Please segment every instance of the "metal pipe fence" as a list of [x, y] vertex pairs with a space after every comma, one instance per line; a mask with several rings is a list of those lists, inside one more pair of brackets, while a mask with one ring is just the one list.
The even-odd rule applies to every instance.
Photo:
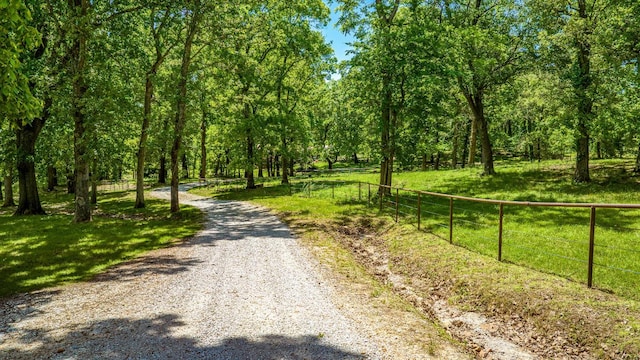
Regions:
[[[543, 236], [544, 241], [561, 241], [571, 244], [566, 248], [572, 250], [567, 253], [574, 253], [577, 248], [576, 244], [583, 245], [585, 258], [580, 258], [575, 255], [565, 255], [546, 251], [534, 242], [527, 248], [527, 241], [509, 242], [508, 246], [551, 257], [557, 257], [575, 262], [586, 264], [586, 282], [588, 287], [593, 287], [594, 279], [594, 268], [599, 267], [603, 269], [620, 271], [640, 276], [640, 268], [633, 269], [600, 264], [595, 261], [596, 256], [595, 249], [599, 248], [635, 254], [640, 254], [640, 237], [635, 244], [637, 248], [622, 247], [596, 243], [597, 214], [599, 209], [626, 210], [640, 209], [640, 204], [569, 203], [510, 201], [476, 198], [394, 187], [375, 184], [368, 184], [377, 187], [381, 201], [386, 198], [395, 208], [395, 212], [391, 214], [398, 222], [398, 208], [403, 206], [402, 201], [406, 201], [407, 196], [399, 196], [400, 191], [412, 196], [418, 204], [414, 214], [408, 216], [409, 220], [415, 219], [418, 229], [422, 229], [425, 214], [433, 218], [441, 218], [447, 215], [437, 211], [445, 207], [448, 199], [448, 239], [450, 243], [454, 243], [454, 225], [458, 223], [458, 228], [466, 227], [489, 228], [493, 226], [497, 227], [496, 242], [496, 254], [498, 261], [504, 261], [505, 235], [517, 233], [518, 229], [505, 231], [505, 209], [521, 207], [528, 208], [579, 209], [588, 209], [588, 219], [584, 225], [588, 225], [583, 234], [578, 237], [589, 239], [581, 244], [576, 240], [568, 239], [557, 233], [553, 236]], [[495, 220], [485, 220], [493, 214], [485, 210], [481, 210], [465, 207], [463, 203], [491, 205], [497, 208], [494, 212]], [[520, 232], [520, 236], [511, 236], [518, 239], [531, 236], [535, 238], [536, 234]], [[444, 202], [424, 201], [426, 197], [445, 200]], [[479, 235], [481, 239], [491, 240], [491, 238]], [[431, 210], [424, 210], [426, 204]], [[526, 226], [526, 224], [518, 224], [514, 225]], [[380, 211], [386, 210], [381, 206]], [[639, 255], [635, 263], [640, 260]]]
[[103, 180], [98, 182], [97, 183], [97, 191], [103, 193], [112, 192], [127, 191], [136, 189], [136, 182], [132, 180]]

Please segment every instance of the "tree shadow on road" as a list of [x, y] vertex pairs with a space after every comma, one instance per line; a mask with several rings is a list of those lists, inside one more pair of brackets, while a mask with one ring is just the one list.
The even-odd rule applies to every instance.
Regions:
[[62, 335], [35, 331], [23, 331], [15, 342], [2, 344], [3, 358], [12, 359], [34, 359], [39, 358], [62, 359], [72, 358], [85, 359], [147, 359], [151, 358], [172, 359], [350, 359], [364, 359], [365, 355], [341, 349], [326, 342], [322, 336], [312, 335], [293, 337], [278, 335], [265, 335], [255, 338], [237, 337], [225, 338], [212, 345], [203, 345], [195, 338], [177, 335], [185, 324], [177, 315], [167, 314], [151, 319], [114, 318], [95, 322]]

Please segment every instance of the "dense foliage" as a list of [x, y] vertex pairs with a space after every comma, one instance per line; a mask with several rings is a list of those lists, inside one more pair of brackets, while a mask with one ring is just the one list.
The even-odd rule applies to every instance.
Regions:
[[[30, 2], [26, 1], [0, 1], [0, 68], [4, 77], [0, 94], [0, 141], [6, 200], [11, 194], [13, 179], [19, 179], [18, 215], [43, 213], [37, 191], [45, 185], [49, 190], [64, 179], [75, 196], [75, 222], [91, 221], [91, 203], [96, 200], [90, 189], [100, 181], [136, 177], [138, 190], [135, 207], [144, 207], [144, 178], [166, 183], [170, 178], [173, 190], [172, 211], [178, 211], [177, 184], [180, 177], [244, 176], [250, 189], [256, 186], [255, 176], [280, 177], [284, 184], [297, 169], [308, 169], [317, 159], [332, 165], [338, 160], [381, 164], [380, 184], [391, 184], [393, 169], [464, 167], [481, 160], [483, 174], [495, 174], [494, 158], [519, 157], [534, 160], [571, 157], [575, 162], [574, 181], [589, 182], [589, 159], [637, 153], [640, 165], [639, 137], [635, 131], [640, 114], [639, 99], [640, 7], [635, 0], [570, 1], [528, 0], [418, 1], [414, 0], [336, 1], [228, 1], [224, 2], [149, 0]], [[329, 21], [329, 4], [339, 12], [341, 29], [354, 35], [353, 58], [338, 65], [320, 31]], [[328, 79], [339, 70], [340, 80]]]

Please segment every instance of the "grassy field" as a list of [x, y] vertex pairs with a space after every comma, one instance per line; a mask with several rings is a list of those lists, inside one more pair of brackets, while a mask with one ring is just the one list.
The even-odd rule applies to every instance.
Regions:
[[[556, 162], [499, 164], [497, 176], [481, 177], [475, 169], [399, 173], [394, 175], [394, 187], [489, 199], [542, 202], [629, 203], [640, 203], [640, 185], [637, 178], [629, 176], [632, 162], [615, 161], [594, 161], [592, 173], [593, 182], [588, 184], [576, 184], [572, 182], [570, 164]], [[586, 284], [588, 268], [590, 208], [552, 208], [504, 206], [502, 259], [538, 270], [559, 275]], [[596, 222], [593, 283], [595, 287], [640, 300], [640, 210], [597, 209]], [[498, 257], [498, 241], [499, 207], [495, 205], [455, 200], [453, 214], [453, 243], [494, 258]], [[297, 190], [316, 197], [368, 200], [370, 190], [372, 206], [380, 207], [375, 187], [371, 190], [367, 184], [359, 186], [358, 182], [376, 183], [378, 174], [337, 174], [307, 185], [298, 185]], [[449, 241], [449, 199], [422, 195], [421, 200], [421, 229]], [[398, 190], [398, 212], [400, 220], [417, 226], [418, 197], [414, 192]], [[395, 189], [391, 197], [385, 197], [382, 206], [384, 213], [396, 217]], [[339, 187], [331, 181], [344, 182]]]
[[147, 251], [169, 245], [179, 239], [194, 235], [202, 226], [203, 216], [199, 210], [184, 206], [179, 217], [169, 217], [169, 202], [146, 198], [147, 209], [132, 209], [135, 196], [132, 192], [114, 192], [100, 197], [98, 206], [91, 223], [81, 224], [72, 223], [73, 196], [60, 192], [49, 193], [43, 192], [43, 206], [49, 214], [44, 216], [20, 217], [11, 216], [12, 209], [1, 209], [0, 214], [0, 297], [4, 296], [87, 279], [116, 264], [135, 257]]
[[[625, 210], [598, 210], [597, 218], [594, 283], [597, 290], [586, 288], [589, 227], [589, 209], [550, 209], [505, 207], [503, 263], [497, 261], [498, 208], [491, 205], [456, 202], [454, 208], [454, 245], [448, 244], [448, 200], [422, 198], [422, 232], [416, 229], [416, 197], [401, 191], [400, 224], [394, 224], [395, 204], [386, 199], [383, 214], [378, 211], [379, 203], [372, 185], [371, 205], [367, 206], [369, 187], [358, 182], [376, 182], [378, 174], [339, 174], [311, 179], [296, 179], [293, 187], [277, 186], [245, 191], [217, 192], [213, 189], [197, 189], [195, 193], [227, 199], [249, 200], [274, 209], [294, 227], [320, 229], [339, 240], [349, 233], [353, 238], [342, 245], [361, 243], [357, 248], [376, 248], [382, 253], [388, 253], [393, 269], [410, 277], [415, 287], [424, 291], [425, 299], [435, 294], [458, 306], [505, 318], [515, 316], [539, 339], [548, 338], [549, 343], [539, 343], [543, 353], [554, 354], [564, 351], [559, 343], [571, 343], [601, 358], [617, 358], [640, 353], [640, 301], [640, 246], [638, 240], [640, 212]], [[571, 165], [557, 162], [516, 164], [500, 163], [495, 177], [480, 177], [478, 169], [394, 173], [394, 186], [483, 198], [529, 201], [640, 203], [637, 179], [628, 175], [629, 163], [618, 161], [594, 161], [592, 174], [594, 181], [588, 185], [571, 183]]]

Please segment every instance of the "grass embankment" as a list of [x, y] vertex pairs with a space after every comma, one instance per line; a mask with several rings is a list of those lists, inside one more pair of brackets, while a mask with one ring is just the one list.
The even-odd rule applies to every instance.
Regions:
[[[404, 275], [412, 288], [424, 299], [443, 299], [463, 309], [478, 311], [502, 320], [507, 326], [497, 332], [546, 357], [585, 352], [603, 358], [636, 358], [640, 351], [640, 304], [637, 300], [639, 289], [633, 273], [615, 271], [614, 278], [619, 275], [621, 287], [609, 283], [622, 297], [602, 291], [587, 289], [580, 274], [586, 274], [586, 264], [563, 258], [565, 251], [573, 251], [571, 236], [588, 241], [589, 215], [572, 215], [572, 210], [505, 208], [505, 262], [495, 261], [497, 248], [497, 207], [456, 203], [453, 242], [474, 250], [448, 245], [448, 229], [439, 230], [437, 216], [426, 212], [438, 213], [423, 204], [423, 225], [436, 235], [418, 231], [412, 221], [395, 224], [389, 216], [380, 216], [377, 209], [352, 200], [358, 197], [357, 181], [376, 182], [377, 174], [334, 175], [331, 179], [347, 181], [347, 185], [339, 187], [312, 185], [312, 199], [298, 192], [289, 197], [289, 188], [279, 187], [212, 195], [228, 199], [249, 200], [275, 209], [295, 228], [323, 232], [325, 240], [349, 249], [372, 274], [378, 273], [381, 257], [386, 258], [392, 271]], [[461, 195], [509, 200], [636, 203], [639, 186], [636, 180], [622, 172], [620, 163], [594, 162], [592, 184], [572, 184], [569, 165], [554, 163], [500, 166], [496, 177], [480, 177], [477, 170], [404, 173], [394, 174], [394, 186]], [[604, 210], [598, 212], [596, 263], [604, 263], [605, 246], [625, 248], [623, 258], [607, 257], [609, 267], [613, 260], [627, 261], [620, 266], [638, 265], [637, 243], [627, 237], [639, 236], [632, 230], [640, 220], [637, 211], [612, 211], [608, 215]], [[597, 268], [594, 277], [596, 285], [609, 280], [604, 268]], [[587, 252], [580, 242], [575, 258], [586, 257]], [[535, 271], [530, 268], [559, 273], [562, 277]], [[408, 204], [412, 201], [410, 194], [403, 194]], [[433, 208], [438, 208], [439, 202], [431, 198]], [[368, 189], [364, 188], [361, 197], [366, 200]], [[563, 269], [573, 273], [574, 282]], [[199, 194], [213, 194], [202, 188]], [[523, 263], [526, 267], [514, 265], [507, 262]], [[570, 244], [565, 248], [559, 247], [562, 242]], [[483, 222], [493, 229], [484, 229]]]
[[[631, 162], [613, 161], [595, 161], [592, 170], [593, 182], [586, 184], [572, 183], [570, 165], [556, 162], [501, 165], [495, 177], [480, 177], [476, 169], [434, 172], [399, 173], [394, 175], [394, 186], [411, 189], [490, 199], [543, 202], [596, 203], [640, 203], [640, 187], [638, 179], [630, 176]], [[563, 208], [504, 206], [503, 260], [559, 275], [583, 283], [587, 283], [589, 244], [590, 208]], [[597, 209], [596, 220], [593, 281], [595, 287], [640, 301], [640, 210]], [[454, 204], [453, 243], [495, 258], [498, 254], [498, 238], [499, 206], [456, 200]], [[421, 224], [424, 229], [445, 239], [449, 240], [449, 199], [421, 196]], [[400, 190], [399, 195], [401, 219], [417, 225], [417, 194]], [[376, 182], [376, 174], [333, 177], [341, 180]], [[386, 213], [393, 215], [395, 211], [395, 193], [384, 201]]]
[[12, 209], [1, 209], [0, 217], [0, 298], [4, 296], [87, 279], [114, 265], [135, 257], [147, 251], [169, 245], [179, 239], [191, 236], [202, 228], [203, 214], [197, 209], [184, 206], [179, 216], [169, 217], [169, 202], [146, 197], [146, 209], [133, 209], [135, 194], [128, 192], [117, 192], [101, 196], [92, 223], [73, 224], [73, 196], [59, 192], [42, 194], [43, 206], [49, 215], [41, 216], [12, 217]]

